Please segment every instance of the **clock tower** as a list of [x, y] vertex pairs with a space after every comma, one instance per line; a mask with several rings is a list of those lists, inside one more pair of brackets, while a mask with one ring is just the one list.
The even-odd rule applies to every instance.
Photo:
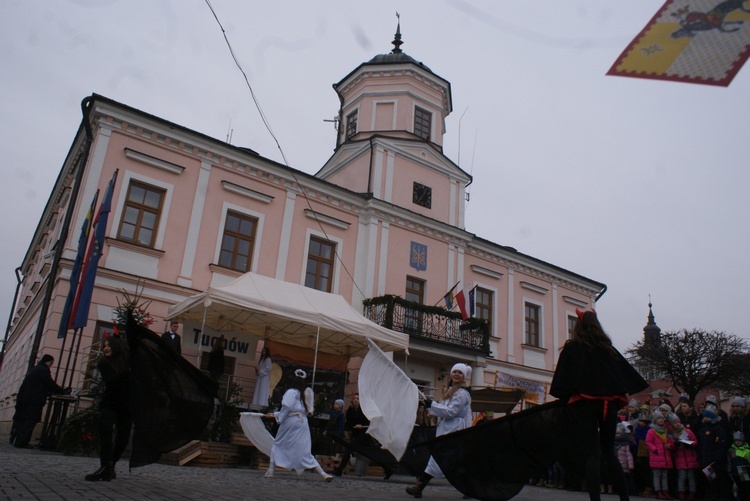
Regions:
[[353, 191], [366, 194], [425, 216], [463, 229], [465, 190], [472, 178], [443, 154], [443, 137], [445, 133], [445, 120], [452, 110], [451, 84], [401, 49], [403, 44], [399, 22], [390, 53], [377, 55], [370, 60], [361, 64], [333, 86], [340, 98], [341, 106], [338, 112], [339, 125], [334, 153], [316, 176]]

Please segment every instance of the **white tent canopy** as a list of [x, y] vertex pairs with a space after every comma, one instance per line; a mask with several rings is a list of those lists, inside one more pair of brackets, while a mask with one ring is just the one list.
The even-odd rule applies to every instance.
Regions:
[[367, 319], [340, 295], [332, 294], [248, 272], [226, 285], [210, 288], [204, 292], [190, 297], [180, 303], [169, 308], [167, 318], [181, 321], [190, 320], [210, 326], [213, 330], [252, 334], [262, 339], [268, 339], [282, 343], [315, 349], [318, 336], [318, 351], [325, 353], [350, 356], [363, 356], [368, 352], [367, 337], [385, 351], [408, 350], [409, 335], [387, 329]]

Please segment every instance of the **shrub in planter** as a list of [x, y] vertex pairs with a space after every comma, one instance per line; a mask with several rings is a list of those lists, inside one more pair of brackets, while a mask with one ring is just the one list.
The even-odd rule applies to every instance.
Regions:
[[97, 406], [80, 411], [67, 418], [65, 423], [62, 428], [57, 446], [58, 450], [66, 454], [82, 453], [85, 455], [98, 454], [99, 444], [98, 423], [99, 425], [100, 412]]

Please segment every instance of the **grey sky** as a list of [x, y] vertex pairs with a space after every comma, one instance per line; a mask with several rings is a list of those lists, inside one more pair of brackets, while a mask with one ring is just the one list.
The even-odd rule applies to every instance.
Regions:
[[[379, 1], [290, 1], [264, 2], [212, 0], [213, 5], [291, 167], [314, 174], [331, 154], [336, 137], [330, 120], [338, 111], [339, 101], [331, 86], [361, 63], [390, 50], [399, 10], [404, 51], [452, 83], [454, 112], [446, 120], [445, 153], [474, 176], [466, 215], [466, 230], [609, 285], [597, 308], [602, 322], [621, 350], [641, 337], [651, 293], [658, 325], [664, 330], [696, 327], [749, 337], [745, 285], [750, 282], [750, 196], [750, 170], [743, 156], [747, 141], [750, 68], [743, 69], [728, 88], [604, 76], [619, 54], [664, 3], [660, 0], [609, 2], [594, 0]], [[240, 72], [234, 65], [219, 28], [204, 0], [46, 0], [1, 0], [0, 5], [0, 147], [5, 165], [0, 171], [0, 205], [2, 212], [0, 319], [6, 323], [15, 285], [14, 269], [19, 266], [81, 119], [80, 100], [94, 92], [211, 136], [250, 148], [281, 162], [280, 152], [264, 127]]]

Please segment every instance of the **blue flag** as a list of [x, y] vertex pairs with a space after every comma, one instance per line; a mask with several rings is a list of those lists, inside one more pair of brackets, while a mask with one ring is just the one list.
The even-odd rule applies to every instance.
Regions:
[[98, 196], [98, 190], [97, 190], [82, 226], [79, 238], [77, 252], [71, 272], [70, 283], [70, 287], [63, 310], [58, 335], [58, 339], [64, 339], [70, 326], [71, 315], [77, 293], [84, 258], [87, 248], [89, 234]]
[[116, 170], [107, 187], [104, 197], [93, 224], [94, 236], [89, 245], [87, 260], [83, 272], [83, 281], [76, 301], [74, 305], [75, 315], [73, 323], [73, 328], [78, 329], [86, 326], [98, 267], [98, 262], [101, 256], [105, 237], [108, 218], [111, 208], [111, 203], [117, 175]]

